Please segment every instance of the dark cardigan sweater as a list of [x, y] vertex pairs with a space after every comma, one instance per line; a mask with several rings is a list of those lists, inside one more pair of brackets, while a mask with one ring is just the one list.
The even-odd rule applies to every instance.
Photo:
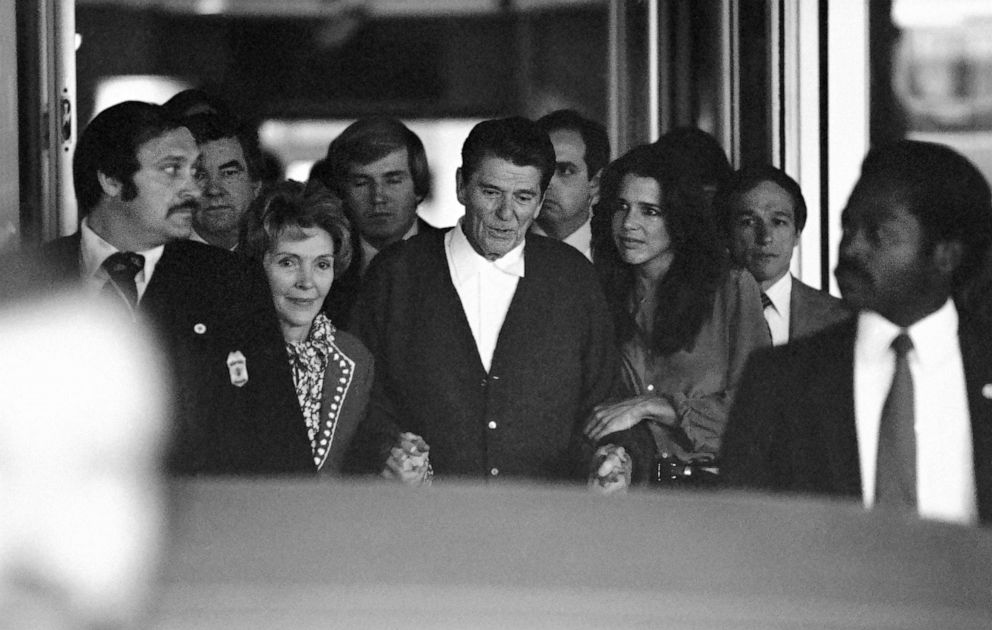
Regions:
[[368, 418], [360, 432], [371, 470], [381, 466], [399, 431], [411, 431], [422, 436], [430, 446], [430, 458], [436, 474], [482, 478], [523, 477], [546, 479], [582, 478], [589, 452], [581, 436], [581, 427], [594, 406], [614, 393], [619, 369], [610, 316], [591, 264], [574, 249], [555, 240], [528, 234], [525, 249], [525, 277], [520, 279], [498, 339], [490, 372], [486, 373], [448, 268], [444, 247], [444, 233], [419, 235], [381, 252], [370, 269], [352, 320], [356, 333], [374, 354], [377, 366]]

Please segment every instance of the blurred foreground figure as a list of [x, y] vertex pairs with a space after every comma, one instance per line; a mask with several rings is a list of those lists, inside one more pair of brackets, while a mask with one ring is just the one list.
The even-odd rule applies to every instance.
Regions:
[[865, 159], [860, 176], [842, 216], [843, 233], [836, 276], [845, 302], [859, 314], [856, 319], [765, 353], [755, 353], [747, 366], [724, 440], [723, 471], [730, 485], [783, 491], [860, 497], [866, 507], [879, 506], [907, 510], [926, 517], [967, 524], [992, 521], [992, 341], [987, 328], [955, 304], [952, 294], [971, 280], [983, 261], [992, 235], [992, 208], [988, 183], [970, 162], [944, 145], [906, 141], [873, 149]]
[[131, 323], [119, 321], [119, 315], [98, 305], [64, 296], [2, 310], [0, 317], [0, 473], [0, 629], [114, 629], [134, 627], [144, 607], [159, 556], [163, 518], [159, 474], [167, 425], [165, 375], [160, 357]]

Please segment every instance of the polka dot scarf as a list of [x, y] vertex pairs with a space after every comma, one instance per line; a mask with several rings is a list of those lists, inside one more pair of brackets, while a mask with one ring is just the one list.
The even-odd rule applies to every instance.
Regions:
[[318, 313], [313, 322], [307, 339], [301, 342], [287, 342], [286, 346], [299, 403], [302, 410], [312, 448], [315, 454], [318, 448], [317, 441], [321, 426], [321, 403], [324, 378], [333, 344], [335, 329], [328, 318], [322, 313]]

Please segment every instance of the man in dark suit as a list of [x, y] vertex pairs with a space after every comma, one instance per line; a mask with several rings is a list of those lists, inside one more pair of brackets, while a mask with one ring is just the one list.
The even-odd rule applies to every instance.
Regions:
[[397, 456], [390, 450], [401, 430], [422, 436], [430, 448], [429, 455], [435, 474], [494, 480], [498, 478], [577, 479], [584, 475], [582, 425], [592, 408], [610, 394], [619, 371], [610, 317], [591, 265], [577, 250], [561, 242], [527, 232], [538, 212], [555, 167], [555, 153], [547, 134], [530, 120], [511, 118], [482, 122], [472, 130], [462, 148], [462, 165], [457, 174], [457, 195], [466, 212], [459, 224], [444, 234], [422, 234], [382, 252], [372, 267], [356, 306], [356, 331], [376, 357], [376, 374], [367, 422], [362, 429], [375, 469]]
[[749, 270], [761, 286], [764, 314], [775, 346], [805, 336], [849, 317], [850, 313], [838, 299], [801, 282], [790, 273], [792, 257], [806, 223], [807, 207], [798, 183], [780, 169], [770, 166], [744, 167], [735, 174], [720, 195], [719, 203], [730, 229], [731, 250], [736, 262]]
[[418, 217], [417, 208], [430, 192], [431, 177], [422, 141], [400, 121], [392, 118], [375, 116], [359, 119], [348, 127], [330, 143], [324, 163], [318, 172], [325, 178], [321, 183], [344, 202], [345, 209], [355, 228], [352, 232], [354, 256], [351, 265], [334, 283], [325, 304], [325, 310], [334, 324], [343, 329], [349, 329], [351, 312], [365, 273], [375, 256], [385, 247], [420, 233], [438, 230]]
[[131, 101], [114, 106], [99, 114], [83, 132], [74, 155], [73, 172], [76, 195], [83, 217], [79, 232], [47, 244], [41, 252], [47, 264], [45, 282], [53, 286], [75, 286], [127, 313], [126, 319], [143, 321], [156, 337], [162, 361], [172, 375], [174, 438], [168, 468], [177, 473], [273, 473], [304, 472], [311, 469], [309, 448], [270, 294], [263, 276], [244, 267], [235, 256], [222, 249], [186, 240], [201, 192], [195, 178], [199, 150], [189, 130], [167, 116], [161, 106]]
[[860, 177], [842, 217], [843, 232], [836, 275], [845, 301], [858, 312], [858, 317], [786, 346], [754, 354], [746, 369], [724, 438], [722, 461], [724, 479], [731, 486], [860, 498], [865, 505], [898, 505], [928, 517], [963, 523], [992, 522], [992, 342], [981, 323], [957, 306], [951, 295], [977, 272], [992, 240], [992, 209], [988, 184], [974, 166], [949, 148], [931, 143], [903, 141], [871, 150], [864, 162]]

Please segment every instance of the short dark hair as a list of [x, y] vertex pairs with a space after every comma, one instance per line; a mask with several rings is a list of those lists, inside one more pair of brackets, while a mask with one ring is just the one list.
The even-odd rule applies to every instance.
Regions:
[[330, 235], [334, 244], [334, 271], [336, 276], [344, 273], [351, 261], [352, 253], [350, 224], [343, 211], [341, 201], [327, 193], [307, 194], [303, 183], [292, 180], [274, 183], [260, 194], [252, 203], [242, 219], [239, 237], [239, 250], [251, 261], [259, 264], [278, 238], [286, 232], [298, 232], [304, 228], [321, 228]]
[[555, 169], [555, 154], [553, 146], [547, 133], [533, 121], [520, 117], [510, 117], [479, 122], [470, 132], [463, 145], [461, 155], [462, 159], [461, 172], [463, 180], [467, 181], [486, 157], [495, 157], [506, 160], [518, 166], [534, 166], [541, 172], [541, 189], [542, 193], [547, 189]]
[[206, 112], [219, 114], [223, 116], [233, 116], [233, 112], [229, 106], [223, 99], [200, 88], [191, 88], [179, 92], [175, 94], [163, 104], [170, 116], [180, 119], [193, 115]]
[[257, 182], [262, 180], [263, 160], [256, 128], [233, 117], [211, 112], [203, 112], [188, 116], [183, 119], [183, 124], [190, 129], [198, 144], [202, 144], [223, 139], [234, 138], [238, 141], [244, 155], [249, 177], [252, 181]]
[[103, 189], [99, 181], [98, 172], [116, 180], [122, 184], [122, 199], [127, 200], [133, 199], [137, 193], [132, 176], [141, 168], [136, 154], [141, 145], [170, 131], [183, 126], [179, 120], [170, 116], [162, 106], [150, 103], [135, 101], [126, 101], [103, 110], [89, 123], [80, 136], [73, 158], [73, 178], [75, 193], [82, 215], [86, 215], [97, 205], [103, 194]]
[[425, 150], [421, 139], [398, 119], [381, 116], [373, 116], [360, 119], [351, 124], [329, 144], [326, 157], [327, 165], [319, 174], [327, 178], [322, 183], [337, 194], [343, 197], [345, 184], [352, 164], [366, 165], [381, 159], [393, 152], [405, 148], [408, 156], [408, 163], [413, 181], [415, 194], [421, 201], [429, 195], [431, 187], [431, 176]]
[[733, 170], [723, 148], [712, 135], [698, 128], [692, 127], [676, 127], [665, 134], [654, 143], [655, 147], [663, 148], [673, 151], [679, 158], [676, 165], [683, 173], [685, 177], [691, 178], [705, 184], [711, 184], [721, 187], [727, 183], [733, 174]]
[[716, 293], [727, 269], [726, 255], [713, 223], [705, 193], [695, 180], [686, 176], [677, 166], [681, 156], [669, 148], [641, 144], [607, 166], [601, 181], [601, 197], [593, 215], [594, 258], [614, 319], [619, 341], [628, 341], [635, 333], [637, 326], [628, 308], [634, 286], [634, 268], [622, 260], [612, 235], [612, 216], [618, 209], [617, 199], [623, 178], [628, 175], [650, 178], [656, 181], [660, 187], [662, 215], [675, 255], [670, 269], [655, 288], [659, 307], [652, 322], [651, 347], [660, 354], [668, 355], [681, 350], [691, 350], [704, 323], [711, 315]]
[[763, 182], [770, 182], [776, 184], [788, 194], [792, 201], [794, 213], [794, 222], [797, 233], [802, 231], [806, 225], [808, 210], [802, 191], [798, 183], [782, 170], [771, 165], [744, 166], [734, 174], [724, 188], [718, 192], [715, 204], [724, 228], [732, 230], [740, 198]]
[[959, 241], [966, 250], [952, 280], [954, 287], [959, 288], [976, 274], [982, 265], [992, 238], [992, 194], [987, 180], [969, 160], [949, 147], [942, 144], [909, 140], [900, 140], [872, 148], [862, 163], [861, 173], [852, 195], [865, 188], [892, 191], [895, 200], [904, 204], [906, 209], [918, 219], [928, 242], [932, 245], [942, 241]]
[[554, 131], [563, 130], [574, 131], [580, 135], [585, 145], [585, 162], [590, 180], [605, 167], [609, 161], [610, 155], [610, 147], [609, 138], [604, 125], [584, 117], [574, 110], [563, 109], [554, 111], [538, 119], [536, 124], [549, 134]]

